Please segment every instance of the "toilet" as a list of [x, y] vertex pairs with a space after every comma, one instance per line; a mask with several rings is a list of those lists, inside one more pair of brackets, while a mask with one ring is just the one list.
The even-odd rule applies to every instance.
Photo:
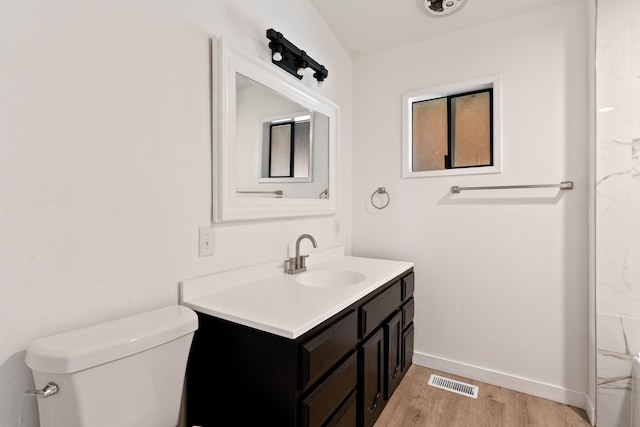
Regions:
[[38, 406], [41, 427], [175, 427], [178, 423], [179, 412], [187, 360], [193, 335], [198, 326], [197, 316], [191, 309], [177, 304], [141, 314], [35, 340], [28, 345], [25, 363], [31, 368], [37, 390], [26, 393], [38, 395]]

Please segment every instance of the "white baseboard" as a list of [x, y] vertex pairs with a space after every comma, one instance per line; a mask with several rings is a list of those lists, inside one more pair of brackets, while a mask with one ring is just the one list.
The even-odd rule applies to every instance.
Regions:
[[492, 370], [422, 353], [415, 352], [413, 356], [413, 363], [425, 367], [493, 385], [539, 397], [579, 408], [584, 409], [592, 423], [595, 421], [595, 408], [588, 396], [584, 393], [575, 391], [544, 383]]
[[596, 408], [595, 404], [591, 399], [588, 394], [585, 394], [585, 404], [584, 402], [585, 407], [583, 408], [587, 414], [587, 415], [592, 426], [596, 426]]

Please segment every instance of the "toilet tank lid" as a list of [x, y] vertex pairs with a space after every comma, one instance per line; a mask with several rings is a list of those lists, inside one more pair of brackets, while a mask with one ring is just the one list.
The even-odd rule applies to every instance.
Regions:
[[185, 306], [173, 305], [167, 307], [55, 335], [34, 340], [27, 346], [26, 363], [33, 371], [56, 374], [69, 374], [132, 355], [168, 342], [195, 331], [198, 326], [198, 319], [194, 311]]

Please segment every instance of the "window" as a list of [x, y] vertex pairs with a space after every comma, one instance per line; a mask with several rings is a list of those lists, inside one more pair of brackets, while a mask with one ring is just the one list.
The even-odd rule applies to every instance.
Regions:
[[403, 95], [403, 177], [420, 177], [483, 173], [495, 173], [500, 171], [500, 130], [498, 109], [499, 99], [499, 80], [497, 76], [412, 92]]

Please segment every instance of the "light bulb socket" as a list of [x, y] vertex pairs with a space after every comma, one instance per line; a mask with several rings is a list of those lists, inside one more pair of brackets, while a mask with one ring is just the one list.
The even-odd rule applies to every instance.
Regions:
[[297, 71], [296, 70], [297, 75], [302, 76], [304, 75], [304, 72], [308, 65], [306, 61], [300, 60], [302, 61], [296, 61]]
[[306, 53], [303, 49], [302, 51], [301, 49], [299, 57], [295, 62], [297, 67], [297, 71], [296, 71], [298, 76], [303, 76], [304, 74], [304, 70], [308, 67], [308, 63], [306, 59], [307, 57]]
[[317, 81], [318, 82], [318, 86], [322, 86], [322, 84], [327, 77], [328, 75], [328, 70], [322, 65], [320, 65], [320, 69], [315, 72], [313, 76]]
[[278, 62], [282, 60], [283, 58], [283, 47], [280, 43], [273, 41], [269, 43], [269, 46], [272, 52], [272, 57], [273, 61]]

